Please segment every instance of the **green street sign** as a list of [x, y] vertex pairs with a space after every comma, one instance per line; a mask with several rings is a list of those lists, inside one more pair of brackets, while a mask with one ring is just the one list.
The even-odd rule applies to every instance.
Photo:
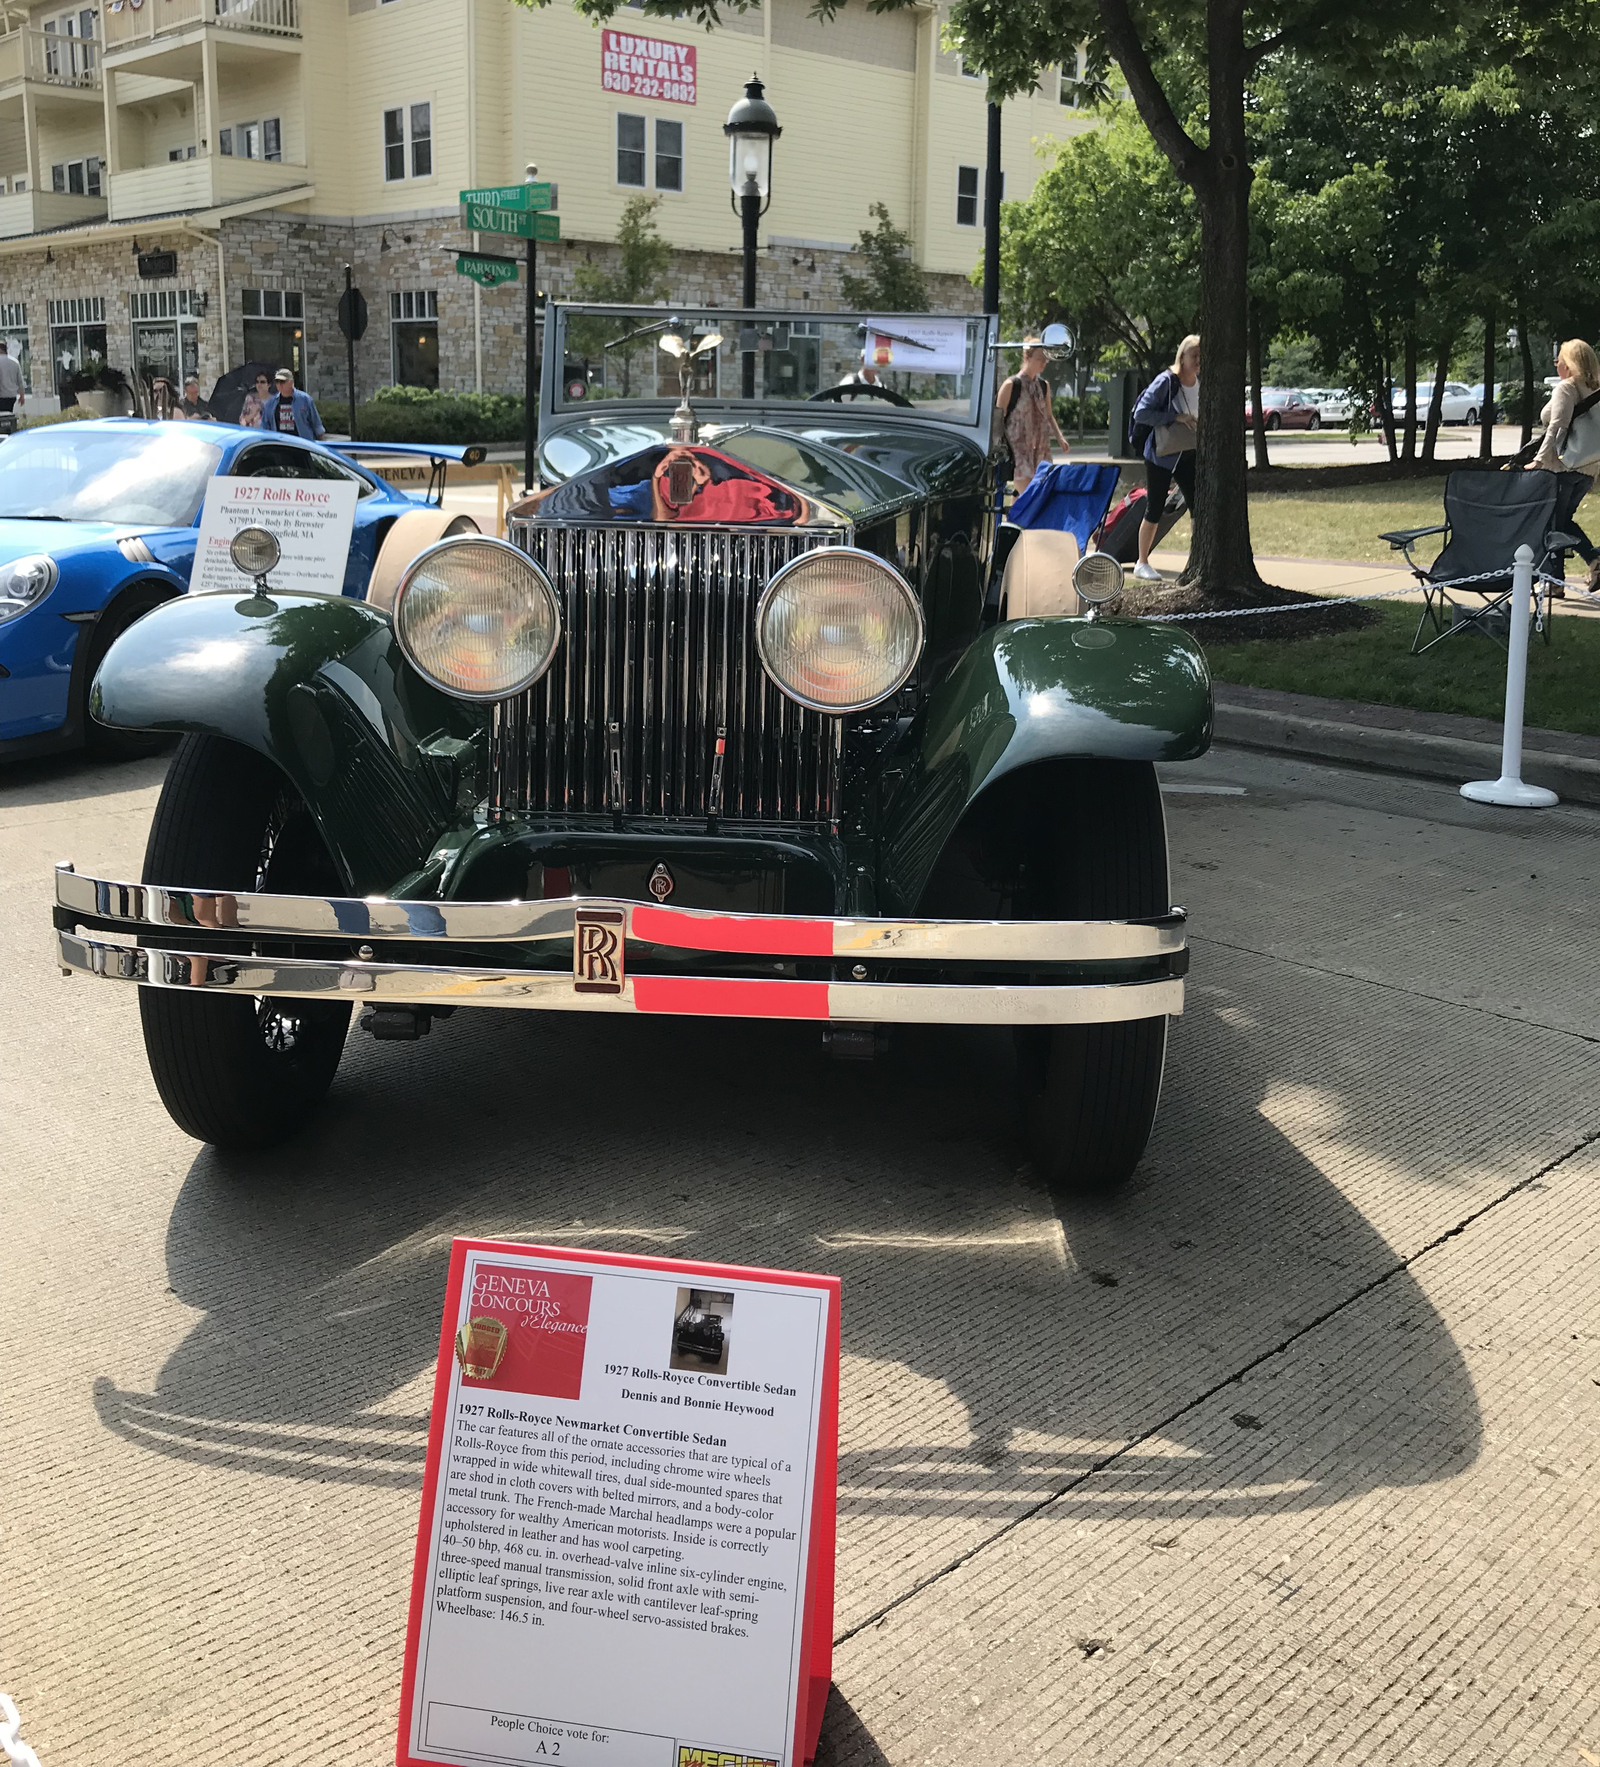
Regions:
[[466, 276], [487, 290], [516, 280], [518, 275], [518, 260], [495, 255], [481, 254], [462, 254], [457, 256], [455, 266], [457, 273]]
[[467, 190], [459, 192], [459, 201], [464, 205], [527, 212], [547, 211], [557, 207], [557, 186], [551, 182], [537, 183]]
[[465, 201], [461, 205], [461, 226], [467, 230], [504, 236], [526, 238], [534, 236], [534, 215], [530, 212], [497, 207]]
[[538, 242], [549, 243], [558, 242], [560, 238], [560, 220], [557, 214], [541, 213], [532, 217], [534, 224], [533, 236]]

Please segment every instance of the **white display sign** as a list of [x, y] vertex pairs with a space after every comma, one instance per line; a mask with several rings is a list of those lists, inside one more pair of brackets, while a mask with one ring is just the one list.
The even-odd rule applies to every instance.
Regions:
[[[836, 1386], [826, 1372], [837, 1355], [837, 1282], [827, 1279], [475, 1242], [456, 1242], [432, 1418], [408, 1642], [399, 1760], [414, 1763], [559, 1763], [559, 1767], [697, 1767], [707, 1762], [799, 1767], [813, 1673], [826, 1685], [827, 1663], [809, 1658], [816, 1622], [831, 1618], [832, 1482], [836, 1447]], [[829, 1499], [812, 1540], [819, 1463]]]
[[281, 549], [281, 561], [268, 576], [271, 588], [342, 594], [359, 486], [353, 481], [218, 477], [207, 488], [190, 591], [250, 592], [252, 582], [233, 563], [228, 550], [235, 534], [245, 527], [261, 527], [275, 535]]
[[957, 319], [913, 320], [897, 319], [893, 321], [867, 320], [862, 354], [864, 364], [879, 368], [931, 374], [962, 374], [968, 371], [968, 322]]

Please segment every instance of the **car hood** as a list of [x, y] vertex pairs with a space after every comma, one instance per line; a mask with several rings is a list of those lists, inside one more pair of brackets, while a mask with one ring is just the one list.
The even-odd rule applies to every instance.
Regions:
[[70, 557], [88, 552], [99, 552], [115, 541], [158, 531], [147, 526], [93, 522], [70, 522], [0, 518], [0, 564], [31, 554], [47, 554], [59, 563]]
[[[540, 452], [541, 477], [552, 489], [540, 500], [537, 521], [681, 521], [695, 525], [845, 527], [880, 518], [926, 498], [969, 488], [985, 475], [985, 454], [976, 441], [934, 424], [853, 423], [830, 414], [789, 423], [721, 424], [707, 417], [697, 443], [684, 448], [669, 441], [666, 415], [568, 425], [546, 440]], [[687, 462], [689, 476], [670, 482], [669, 455]]]

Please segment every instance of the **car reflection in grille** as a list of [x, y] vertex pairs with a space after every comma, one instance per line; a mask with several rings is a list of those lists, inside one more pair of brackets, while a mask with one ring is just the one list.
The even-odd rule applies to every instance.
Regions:
[[[842, 720], [798, 707], [779, 692], [761, 668], [755, 645], [755, 611], [762, 589], [773, 573], [804, 551], [848, 541], [847, 532], [756, 532], [614, 524], [590, 527], [513, 521], [510, 537], [546, 568], [560, 600], [564, 635], [552, 666], [535, 688], [495, 709], [490, 806], [491, 814], [606, 814], [668, 819], [702, 819], [710, 815], [771, 823], [824, 825], [835, 817]], [[721, 735], [725, 748], [719, 778], [716, 751]]]

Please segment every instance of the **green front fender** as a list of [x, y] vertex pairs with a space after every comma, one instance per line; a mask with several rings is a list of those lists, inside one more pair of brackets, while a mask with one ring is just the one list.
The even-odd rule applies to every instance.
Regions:
[[894, 912], [912, 912], [950, 835], [974, 799], [1007, 775], [1040, 762], [1065, 759], [1173, 761], [1195, 758], [1210, 745], [1213, 713], [1210, 678], [1202, 650], [1183, 630], [1155, 623], [1049, 618], [1010, 621], [983, 633], [932, 695], [910, 731], [887, 760], [884, 774], [880, 886], [884, 906]]
[[358, 894], [384, 892], [425, 867], [444, 831], [466, 820], [481, 783], [477, 776], [486, 758], [487, 709], [452, 699], [424, 682], [402, 657], [387, 616], [356, 600], [275, 591], [269, 598], [206, 593], [178, 598], [137, 621], [115, 640], [98, 670], [91, 697], [92, 716], [111, 727], [198, 733], [226, 738], [260, 752], [279, 766], [305, 799], [350, 887]]

